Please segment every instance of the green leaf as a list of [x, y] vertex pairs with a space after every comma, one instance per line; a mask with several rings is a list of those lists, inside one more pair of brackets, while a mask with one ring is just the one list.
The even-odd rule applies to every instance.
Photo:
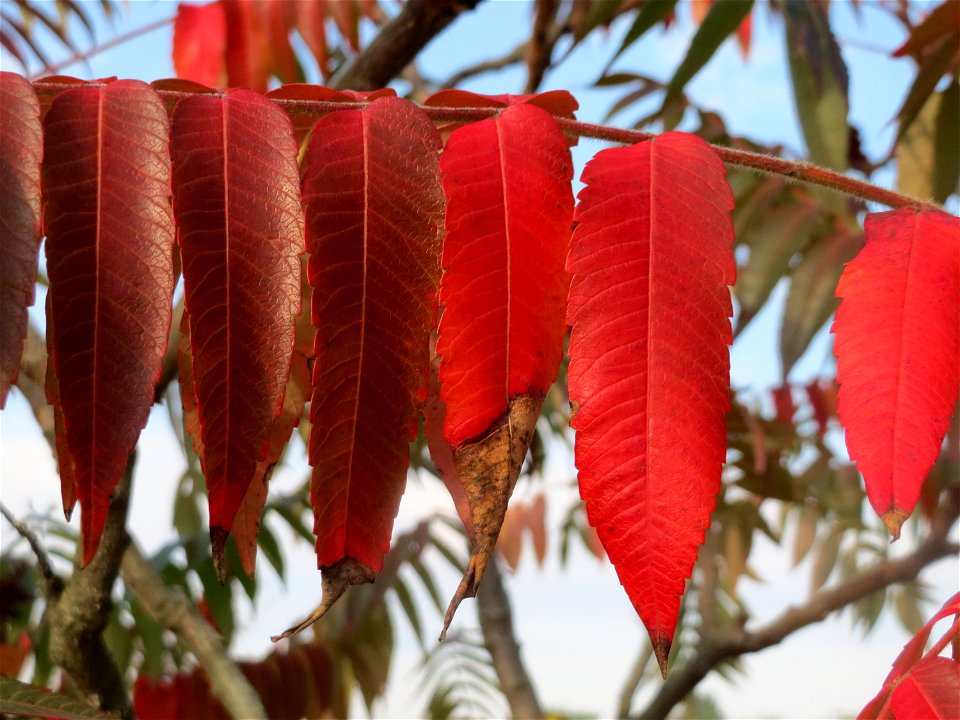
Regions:
[[419, 613], [415, 602], [406, 584], [399, 576], [394, 583], [394, 590], [402, 608], [413, 630], [419, 644], [423, 649], [423, 631]]
[[674, 10], [678, 0], [656, 0], [644, 3], [638, 11], [635, 19], [619, 48], [608, 63], [602, 74], [605, 75], [618, 57], [631, 45], [656, 24], [664, 19]]
[[261, 522], [258, 534], [258, 544], [263, 554], [274, 569], [282, 582], [285, 582], [285, 568], [284, 557], [274, 534], [271, 529], [265, 522]]
[[[847, 169], [849, 132], [847, 121], [848, 109], [848, 73], [826, 15], [826, 5], [805, 0], [786, 0], [784, 7], [788, 55], [792, 78], [796, 110], [811, 159], [814, 163], [840, 171]], [[842, 210], [845, 200], [840, 194], [823, 192], [822, 199], [834, 210]]]
[[[736, 31], [740, 24], [752, 10], [754, 0], [725, 0], [712, 4], [706, 16], [696, 32], [685, 57], [667, 86], [667, 92], [662, 109], [663, 113], [680, 98], [686, 85], [709, 61], [726, 38]], [[653, 2], [644, 4], [644, 9], [650, 5], [659, 5], [667, 3]]]
[[797, 565], [804, 559], [811, 548], [815, 539], [817, 526], [819, 521], [820, 514], [816, 504], [812, 503], [807, 503], [802, 507], [798, 520], [793, 556], [793, 566]]
[[839, 526], [833, 525], [820, 543], [815, 557], [811, 582], [811, 592], [817, 591], [825, 584], [832, 572], [837, 562], [843, 531]]
[[117, 719], [119, 715], [99, 711], [70, 697], [39, 687], [8, 678], [0, 678], [0, 714], [6, 714], [38, 718], [54, 718], [62, 720], [98, 720]]
[[793, 366], [806, 350], [817, 331], [824, 325], [836, 308], [835, 289], [845, 263], [853, 259], [863, 244], [862, 237], [840, 229], [834, 233], [820, 237], [804, 256], [802, 262], [793, 273], [784, 312], [780, 338], [780, 352], [783, 370], [785, 380]]
[[939, 94], [931, 95], [914, 121], [894, 148], [897, 165], [897, 191], [921, 199], [930, 199], [933, 193], [935, 153], [934, 139], [936, 122], [938, 117], [942, 98]]
[[960, 79], [954, 77], [953, 81], [942, 93], [935, 128], [935, 143], [933, 185], [933, 199], [939, 203], [944, 203], [951, 194], [960, 192]]
[[787, 272], [791, 260], [809, 241], [811, 232], [820, 214], [818, 207], [799, 194], [789, 194], [787, 200], [763, 215], [758, 223], [752, 223], [741, 238], [750, 249], [750, 254], [744, 267], [738, 270], [735, 292], [741, 309], [737, 324], [736, 333], [740, 333], [761, 308], [780, 279]]
[[950, 33], [944, 37], [926, 57], [921, 64], [917, 75], [897, 115], [900, 124], [895, 142], [899, 142], [917, 117], [943, 75], [949, 71], [952, 65], [954, 57], [960, 47], [960, 33]]

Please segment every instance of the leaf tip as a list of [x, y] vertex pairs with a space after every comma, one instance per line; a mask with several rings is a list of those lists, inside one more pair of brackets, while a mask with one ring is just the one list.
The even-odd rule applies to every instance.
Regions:
[[899, 539], [902, 526], [905, 521], [909, 518], [910, 513], [896, 507], [882, 514], [881, 517], [892, 537], [891, 543]]
[[350, 586], [371, 583], [376, 579], [376, 573], [364, 564], [350, 557], [346, 557], [332, 565], [321, 568], [322, 576], [322, 598], [320, 603], [303, 621], [279, 634], [271, 637], [271, 641], [275, 643], [280, 640], [297, 634], [313, 624], [323, 616], [345, 592]]
[[225, 547], [229, 532], [223, 528], [218, 526], [211, 526], [210, 531], [212, 557], [217, 578], [219, 583], [223, 585], [226, 579], [226, 570]]
[[663, 679], [667, 678], [669, 654], [672, 646], [672, 638], [661, 632], [650, 634], [651, 640], [659, 667]]
[[443, 627], [439, 639], [440, 643], [445, 640], [449, 627], [461, 602], [467, 597], [475, 597], [478, 585], [485, 568], [487, 557], [478, 557], [475, 553], [471, 558], [467, 569], [445, 613]]

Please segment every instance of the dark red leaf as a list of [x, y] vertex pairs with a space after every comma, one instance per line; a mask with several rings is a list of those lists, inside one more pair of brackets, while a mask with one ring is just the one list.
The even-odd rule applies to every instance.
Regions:
[[209, 492], [211, 533], [217, 557], [259, 464], [267, 460], [273, 424], [280, 413], [291, 366], [296, 317], [300, 309], [300, 256], [303, 250], [303, 218], [300, 204], [296, 146], [288, 119], [273, 103], [256, 93], [240, 90], [224, 95], [200, 95], [181, 100], [174, 114], [171, 141], [174, 170], [173, 184], [184, 280], [186, 310], [184, 316], [192, 343], [192, 374], [196, 397], [184, 399], [185, 406], [196, 403], [202, 439], [199, 453]]
[[178, 77], [209, 86], [223, 86], [226, 81], [226, 18], [223, 3], [218, 0], [204, 5], [179, 3], [174, 23], [172, 49], [174, 68]]
[[436, 321], [442, 199], [438, 180], [441, 140], [427, 116], [412, 104], [396, 98], [380, 98], [365, 108], [336, 111], [318, 121], [306, 153], [303, 195], [306, 204], [313, 322], [317, 326], [309, 450], [318, 565], [323, 571], [323, 603], [296, 631], [316, 620], [349, 585], [369, 581], [381, 570], [405, 482], [409, 458], [409, 443], [416, 435], [419, 408], [425, 397], [429, 358], [429, 334]]
[[447, 625], [461, 599], [473, 595], [489, 558], [535, 427], [543, 397], [556, 378], [563, 352], [564, 308], [568, 279], [564, 266], [572, 220], [572, 165], [564, 136], [548, 113], [528, 103], [508, 107], [496, 117], [462, 127], [452, 132], [441, 160], [444, 190], [448, 199], [440, 300], [442, 308], [436, 354], [441, 356], [440, 398], [447, 405], [443, 436], [455, 449], [455, 462], [471, 505], [475, 542], [469, 568], [447, 612]]
[[[267, 97], [277, 101], [289, 113], [297, 142], [301, 144], [315, 123], [318, 114], [304, 112], [305, 108], [297, 106], [298, 101], [315, 102], [354, 103], [363, 100], [371, 101], [380, 97], [395, 97], [396, 93], [393, 89], [387, 88], [366, 92], [361, 92], [346, 90], [342, 91], [315, 85], [292, 83], [268, 92]], [[309, 4], [300, 2], [300, 5]]]
[[866, 246], [843, 272], [835, 294], [842, 299], [833, 328], [836, 335], [839, 416], [846, 430], [846, 443], [851, 456], [863, 474], [870, 502], [896, 538], [902, 524], [913, 510], [926, 475], [938, 455], [958, 396], [960, 344], [960, 220], [940, 212], [903, 209], [868, 215], [866, 222]]
[[573, 272], [567, 318], [572, 327], [568, 376], [580, 487], [591, 525], [595, 526], [626, 590], [649, 633], [664, 673], [686, 579], [690, 576], [719, 489], [726, 444], [724, 416], [728, 408], [729, 357], [731, 301], [728, 286], [734, 284], [733, 230], [730, 215], [734, 203], [722, 163], [701, 139], [681, 133], [668, 133], [650, 142], [600, 152], [586, 165], [568, 267]]
[[118, 81], [105, 86], [73, 88], [55, 98], [44, 120], [43, 210], [54, 358], [66, 444], [76, 475], [76, 489], [82, 509], [83, 561], [88, 563], [98, 546], [110, 498], [147, 419], [168, 338], [174, 281], [172, 254], [174, 232], [170, 201], [170, 158], [168, 152], [168, 118], [162, 102], [150, 87], [138, 81]]
[[0, 75], [0, 186], [3, 190], [0, 200], [0, 320], [0, 409], [4, 406], [9, 388], [16, 382], [27, 328], [27, 308], [33, 304], [37, 274], [40, 237], [40, 165], [43, 148], [39, 101], [30, 83], [21, 76], [3, 71]]

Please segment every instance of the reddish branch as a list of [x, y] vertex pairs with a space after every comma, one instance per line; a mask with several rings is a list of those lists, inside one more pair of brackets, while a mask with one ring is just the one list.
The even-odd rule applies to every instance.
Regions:
[[[827, 188], [858, 198], [896, 208], [910, 207], [943, 211], [941, 206], [883, 188], [807, 162], [793, 160], [712, 144], [713, 149], [726, 164], [750, 169], [766, 174], [779, 175], [794, 181]], [[581, 122], [555, 116], [555, 120], [567, 134], [625, 144], [632, 144], [656, 138], [659, 134]], [[367, 103], [363, 101], [353, 103], [276, 98], [272, 100], [290, 113], [317, 116], [352, 107], [361, 107]], [[458, 121], [466, 123], [491, 117], [500, 112], [500, 108], [431, 107], [423, 107], [424, 112], [434, 120]], [[40, 94], [55, 94], [62, 91], [64, 86], [41, 82], [33, 83]], [[161, 96], [176, 99], [192, 96], [189, 92], [165, 90], [157, 90]]]

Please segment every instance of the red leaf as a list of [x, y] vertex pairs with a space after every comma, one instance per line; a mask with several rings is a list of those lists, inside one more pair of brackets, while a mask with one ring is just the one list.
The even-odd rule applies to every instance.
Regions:
[[192, 374], [196, 397], [183, 400], [197, 405], [202, 442], [199, 453], [209, 492], [211, 534], [217, 559], [248, 486], [268, 454], [273, 424], [280, 413], [291, 366], [296, 317], [300, 309], [300, 255], [303, 250], [303, 219], [300, 204], [296, 146], [287, 117], [266, 98], [243, 89], [224, 95], [200, 95], [181, 100], [174, 114], [171, 141], [174, 168], [173, 189], [184, 277], [186, 310], [184, 316], [192, 341]]
[[226, 64], [225, 60], [226, 40], [226, 20], [223, 3], [218, 1], [203, 5], [179, 4], [174, 22], [172, 50], [174, 67], [178, 78], [188, 79], [208, 86], [223, 86], [226, 81]]
[[318, 565], [323, 571], [323, 603], [298, 630], [314, 622], [350, 584], [370, 581], [381, 569], [406, 479], [410, 441], [416, 436], [419, 406], [424, 400], [429, 362], [429, 333], [435, 323], [442, 200], [438, 179], [441, 140], [427, 116], [413, 105], [397, 98], [382, 98], [365, 108], [333, 112], [317, 122], [306, 154], [303, 193], [307, 216], [313, 322], [317, 326], [309, 450]]
[[470, 502], [475, 535], [474, 552], [467, 572], [446, 615], [448, 624], [461, 598], [473, 595], [495, 544], [506, 506], [530, 443], [544, 395], [557, 376], [563, 352], [564, 308], [568, 279], [564, 265], [572, 219], [572, 166], [566, 142], [556, 123], [546, 112], [527, 103], [506, 108], [496, 117], [459, 128], [451, 134], [441, 160], [444, 190], [448, 199], [440, 301], [443, 308], [436, 351], [441, 357], [440, 398], [447, 405], [443, 436], [455, 449], [456, 466]]
[[[458, 89], [445, 89], [433, 94], [424, 101], [424, 106], [447, 107], [497, 108], [520, 104], [527, 104], [539, 107], [553, 115], [574, 119], [574, 113], [579, 106], [575, 98], [565, 90], [548, 91], [540, 94], [516, 95], [505, 94], [495, 95], [484, 95]], [[464, 124], [463, 120], [439, 121], [438, 126], [442, 136], [446, 139], [452, 130]], [[575, 145], [578, 138], [574, 136], [568, 138], [568, 144]]]
[[27, 328], [27, 308], [33, 304], [40, 242], [40, 166], [42, 151], [42, 138], [39, 101], [30, 83], [21, 76], [3, 71], [0, 75], [0, 186], [3, 190], [0, 200], [0, 266], [3, 272], [0, 287], [0, 409], [4, 406], [9, 388], [16, 382]]
[[[941, 620], [951, 615], [960, 615], [960, 592], [948, 600], [943, 606], [913, 638], [908, 641], [897, 658], [880, 691], [859, 713], [858, 720], [873, 720], [889, 717], [891, 694], [906, 677], [921, 663], [924, 650], [934, 625]], [[927, 657], [936, 657], [936, 652], [930, 651], [934, 653]], [[956, 624], [952, 630], [956, 632]]]
[[633, 604], [647, 628], [664, 673], [686, 579], [690, 576], [718, 492], [726, 442], [724, 415], [729, 406], [728, 386], [731, 301], [728, 286], [734, 283], [733, 231], [729, 213], [734, 204], [722, 164], [703, 140], [681, 133], [666, 133], [652, 142], [599, 152], [585, 167], [568, 268], [573, 272], [567, 318], [572, 327], [568, 381], [576, 439], [575, 451], [581, 492], [587, 512]]
[[865, 225], [867, 244], [843, 272], [835, 294], [843, 298], [835, 319], [839, 416], [845, 427], [848, 451], [864, 477], [870, 502], [895, 537], [915, 506], [924, 479], [940, 451], [958, 395], [960, 344], [960, 220], [940, 212], [905, 209], [868, 215]]
[[[266, 95], [287, 109], [294, 129], [294, 133], [298, 143], [302, 142], [317, 120], [317, 114], [305, 112], [305, 107], [295, 105], [299, 101], [342, 103], [356, 103], [362, 100], [371, 101], [380, 97], [396, 97], [396, 92], [389, 87], [367, 92], [361, 92], [346, 90], [342, 91], [315, 85], [296, 83], [291, 83], [271, 91]], [[299, 2], [299, 5], [310, 4]]]
[[65, 435], [82, 511], [83, 562], [89, 562], [97, 548], [112, 493], [146, 422], [167, 341], [174, 279], [172, 262], [173, 220], [170, 208], [170, 160], [167, 145], [169, 125], [164, 105], [150, 87], [138, 81], [118, 81], [105, 86], [73, 88], [56, 97], [44, 120], [43, 210], [55, 369]]
[[929, 657], [920, 661], [895, 689], [892, 694], [890, 705], [896, 720], [954, 720], [960, 716], [960, 663], [944, 657]]

